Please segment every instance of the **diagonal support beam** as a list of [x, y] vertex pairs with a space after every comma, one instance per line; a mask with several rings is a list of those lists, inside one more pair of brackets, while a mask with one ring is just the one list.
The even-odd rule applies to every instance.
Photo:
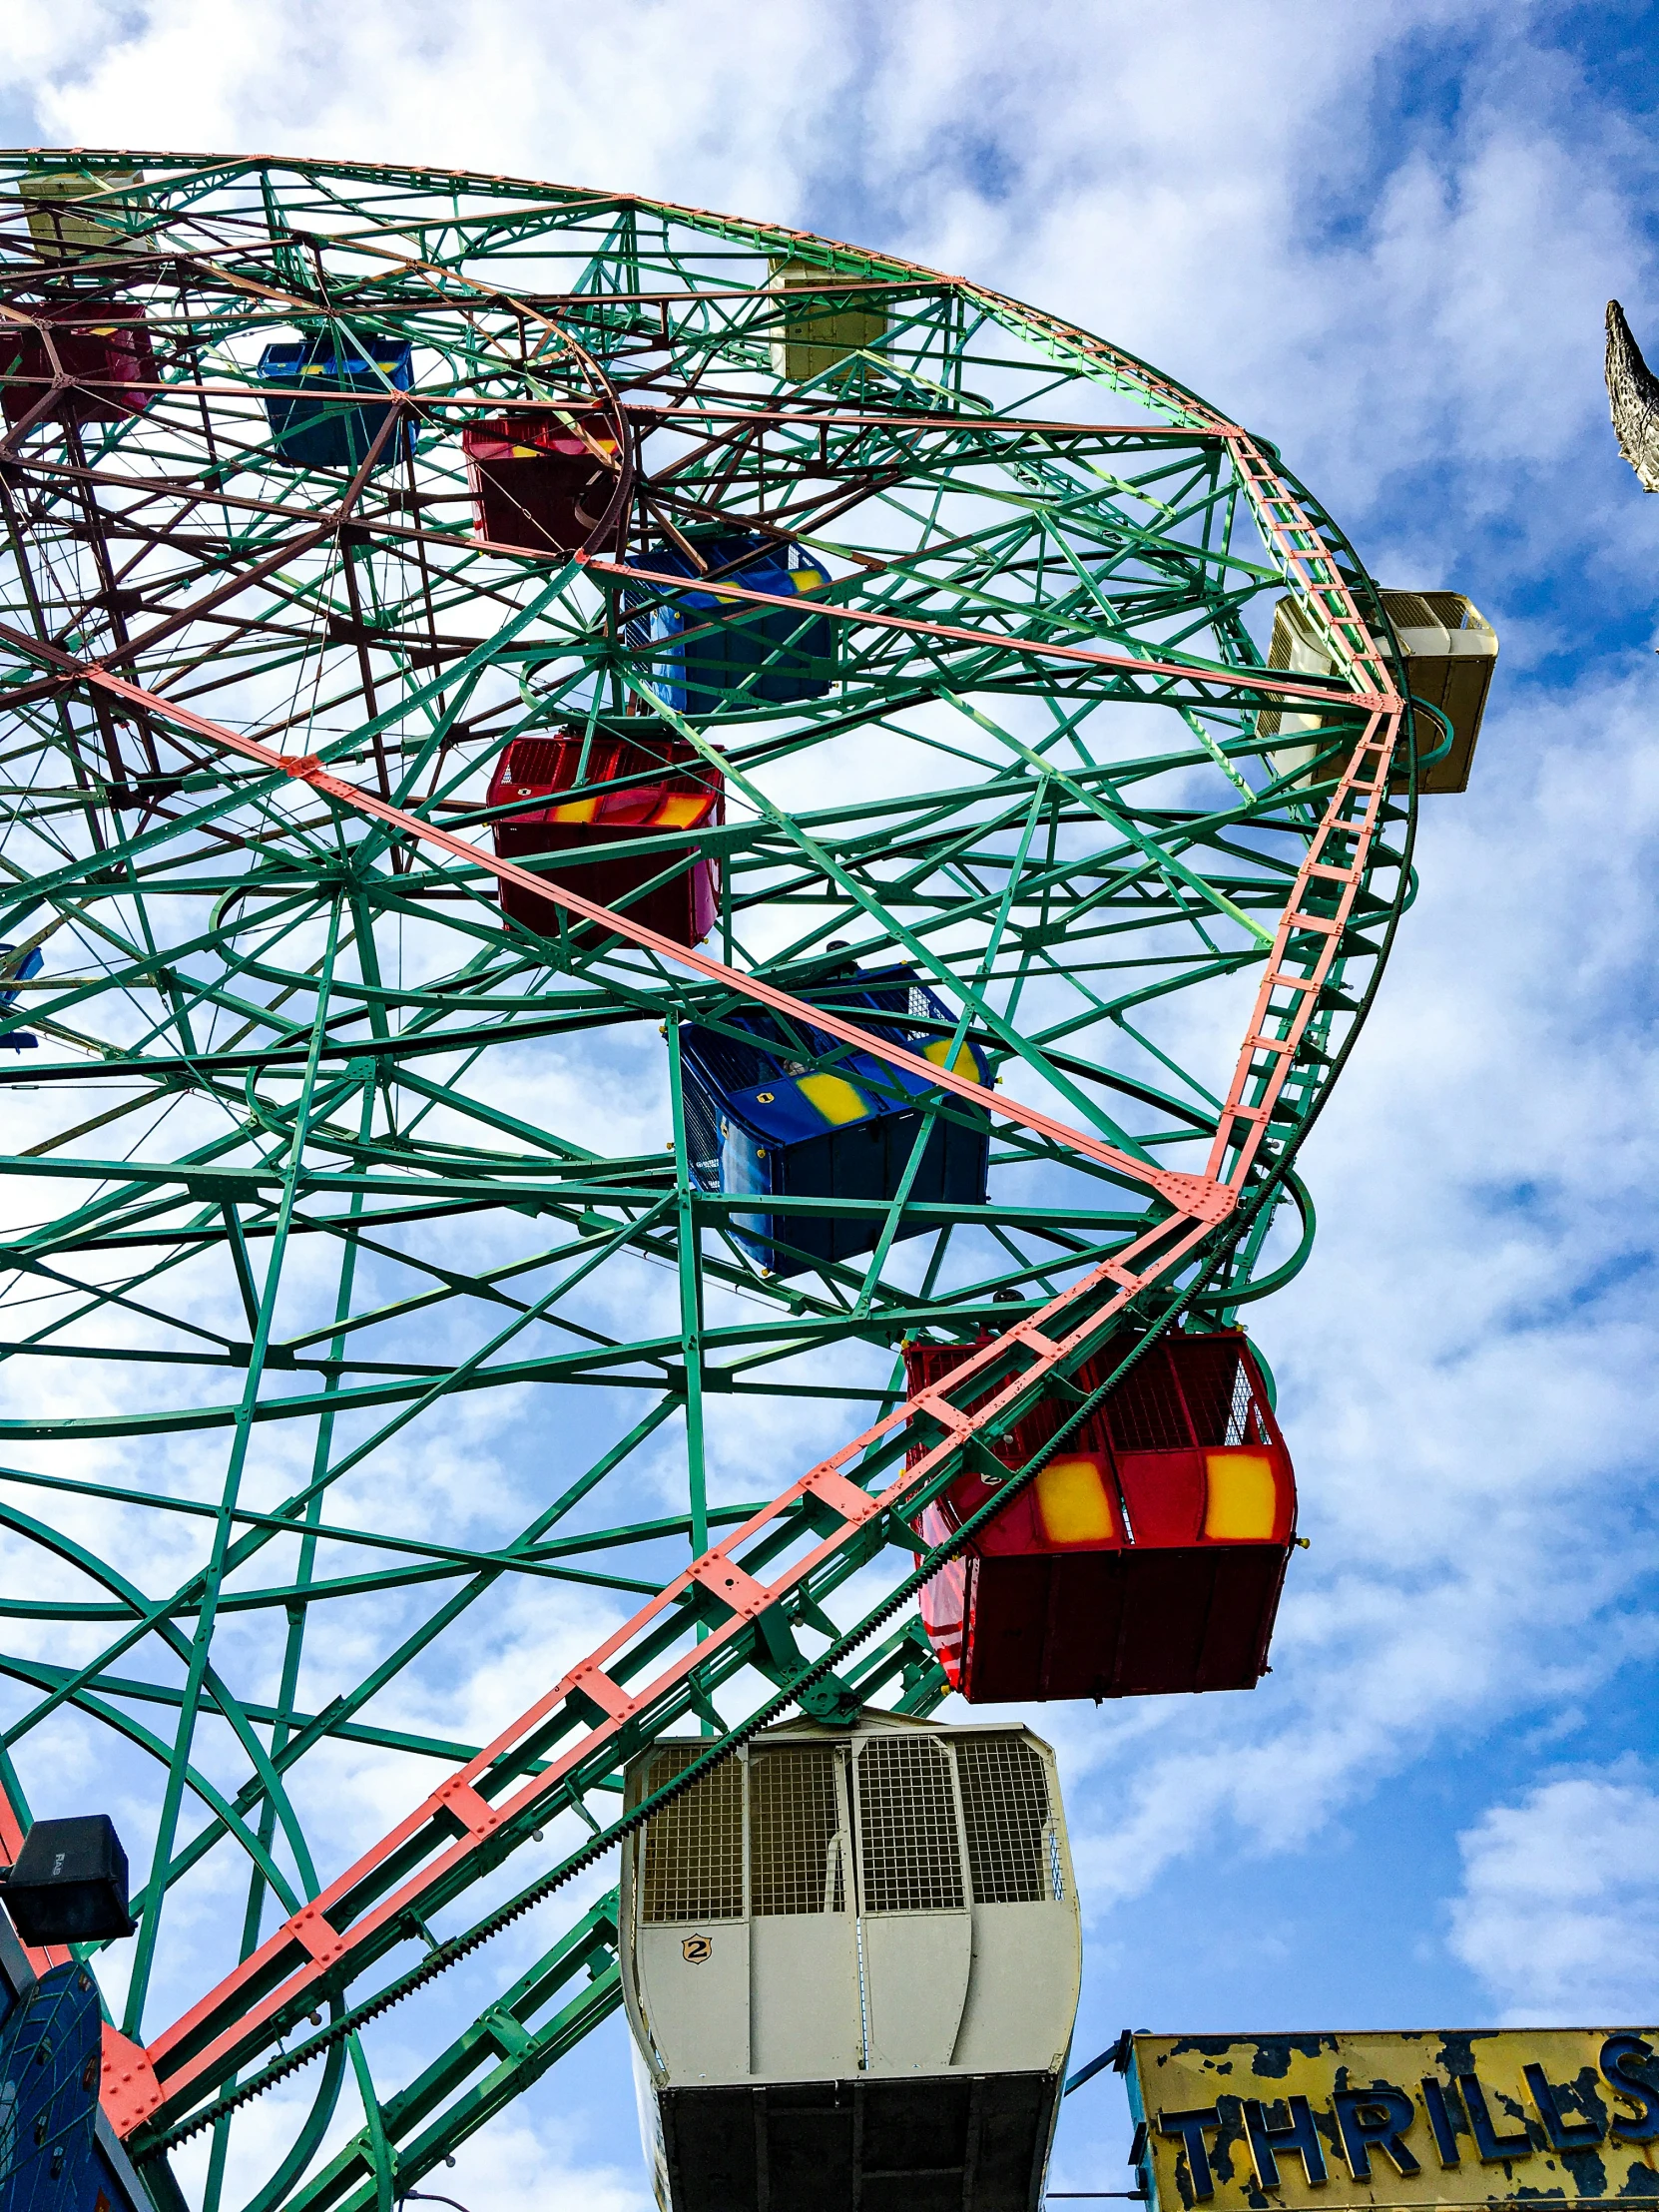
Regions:
[[652, 930], [633, 918], [584, 897], [554, 879], [521, 868], [334, 775], [317, 756], [286, 756], [139, 687], [99, 664], [87, 662], [0, 624], [0, 638], [30, 659], [54, 667], [74, 681], [143, 707], [159, 720], [274, 772], [293, 778], [333, 801], [563, 908], [579, 920], [595, 923], [668, 961], [799, 1022], [816, 1027], [1002, 1120], [1012, 1122], [1135, 1185], [1149, 1188], [1174, 1208], [1213, 1223], [1224, 1219], [1236, 1201], [1227, 1187], [1150, 1165], [1034, 1108], [1003, 1099], [987, 1087], [926, 1060], [882, 1036]]

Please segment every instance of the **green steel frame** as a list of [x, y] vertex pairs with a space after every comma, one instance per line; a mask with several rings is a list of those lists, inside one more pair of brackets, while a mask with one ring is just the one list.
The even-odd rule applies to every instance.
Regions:
[[[167, 2151], [194, 2133], [201, 2202], [333, 2209], [391, 2203], [617, 2006], [615, 1902], [585, 1889], [547, 1949], [483, 1947], [615, 1844], [621, 1762], [662, 1730], [691, 1725], [716, 1759], [792, 1701], [824, 1713], [878, 1695], [920, 1712], [944, 1690], [915, 1615], [914, 1509], [1020, 1414], [1123, 1323], [1234, 1317], [1303, 1264], [1314, 1220], [1292, 1159], [1354, 1039], [1410, 888], [1413, 723], [1383, 610], [1346, 540], [1268, 446], [1120, 349], [972, 283], [796, 233], [631, 198], [367, 165], [81, 153], [6, 157], [0, 182], [4, 698], [0, 992], [8, 1292], [0, 1842], [42, 1810], [114, 1801], [138, 1855], [138, 1938], [98, 1960], [111, 2005], [104, 2101], [163, 2205], [181, 2201]], [[995, 1072], [994, 1089], [930, 1066], [930, 1115], [991, 1117], [988, 1203], [880, 1205], [869, 1258], [779, 1278], [760, 1269], [693, 1170], [675, 1083], [681, 1023], [801, 1003], [845, 958], [914, 964]], [[677, 712], [613, 546], [544, 557], [479, 540], [459, 433], [504, 406], [609, 420], [629, 560], [714, 524], [766, 533], [829, 570], [834, 683], [785, 706], [740, 683], [694, 724]], [[626, 711], [669, 726], [725, 769], [725, 826], [653, 841], [666, 873], [719, 858], [719, 927], [695, 956], [561, 882], [555, 935], [503, 923], [485, 784], [508, 741]], [[272, 339], [328, 332], [412, 340], [415, 376], [359, 468], [300, 470], [277, 449], [256, 368]], [[116, 300], [143, 310], [157, 364], [141, 410], [102, 420], [80, 402], [65, 332]], [[1260, 644], [1281, 593], [1296, 592], [1332, 642], [1331, 679], [1269, 670]], [[999, 1335], [947, 1389], [907, 1404], [897, 1347], [914, 1332], [967, 1341]], [[735, 587], [726, 624], [775, 620], [778, 601]], [[298, 2094], [249, 2107], [312, 2058]]]

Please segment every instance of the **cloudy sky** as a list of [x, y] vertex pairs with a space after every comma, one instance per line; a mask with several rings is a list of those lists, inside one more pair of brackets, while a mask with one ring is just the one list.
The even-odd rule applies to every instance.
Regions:
[[[9, 0], [0, 63], [0, 132], [15, 143], [381, 157], [629, 189], [822, 230], [981, 278], [1122, 341], [1277, 441], [1387, 584], [1465, 590], [1501, 632], [1500, 675], [1469, 795], [1424, 803], [1418, 895], [1370, 1030], [1305, 1162], [1323, 1220], [1315, 1263], [1255, 1326], [1277, 1370], [1313, 1547], [1297, 1561], [1268, 1683], [1249, 1697], [1041, 1714], [1064, 1755], [1090, 1931], [1080, 2056], [1128, 2023], [1174, 2029], [1653, 2019], [1659, 2011], [1659, 1755], [1648, 1688], [1656, 1650], [1652, 1240], [1659, 1169], [1650, 920], [1659, 826], [1654, 637], [1659, 517], [1614, 449], [1600, 377], [1602, 307], [1615, 294], [1659, 358], [1658, 10], [1607, 0], [1594, 9], [1456, 0], [1199, 0], [1156, 10], [1092, 0], [844, 0], [838, 9], [628, 0], [601, 8], [488, 1]], [[444, 2180], [475, 2211], [541, 2177], [547, 2201], [627, 2212], [645, 2202], [619, 2023]], [[1067, 2107], [1055, 2186], [1124, 2187], [1120, 2093], [1097, 2081]]]

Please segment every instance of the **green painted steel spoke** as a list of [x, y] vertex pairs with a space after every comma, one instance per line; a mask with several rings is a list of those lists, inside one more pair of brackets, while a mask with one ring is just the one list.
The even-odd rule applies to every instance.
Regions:
[[[826, 241], [637, 199], [395, 167], [79, 154], [104, 231], [55, 258], [28, 227], [30, 155], [0, 161], [0, 289], [18, 317], [117, 298], [141, 311], [155, 366], [136, 409], [66, 397], [10, 335], [0, 343], [0, 1111], [5, 1596], [0, 1782], [25, 1820], [64, 1731], [133, 1808], [141, 1910], [126, 2024], [153, 2036], [357, 1855], [343, 1775], [408, 1808], [698, 1557], [903, 1396], [903, 1340], [974, 1341], [1069, 1291], [1167, 1219], [1150, 1171], [1202, 1172], [1232, 1096], [1233, 1059], [1286, 908], [1393, 647], [1373, 587], [1325, 511], [1201, 400], [1104, 342], [963, 281]], [[693, 1671], [618, 1743], [586, 1749], [565, 1706], [483, 1780], [490, 1794], [575, 1748], [538, 1843], [524, 1822], [344, 1961], [318, 1996], [321, 2065], [274, 2135], [240, 2116], [281, 2061], [273, 2029], [247, 2033], [181, 2109], [212, 2129], [203, 2212], [359, 2212], [391, 2202], [548, 2073], [617, 2007], [615, 1904], [540, 1905], [535, 1963], [409, 2069], [371, 2008], [607, 1829], [626, 1750], [674, 1728], [720, 1741], [834, 1661], [820, 1689], [929, 1711], [945, 1688], [913, 1607], [914, 1527], [883, 1513], [730, 1641], [708, 1588], [685, 1588], [615, 1662], [639, 1685], [685, 1645]], [[793, 1193], [764, 1264], [743, 1227], [756, 1198], [712, 1185], [677, 1076], [693, 1029], [744, 1041], [757, 982], [811, 1002], [846, 964], [910, 970], [936, 992], [911, 1029], [950, 1065], [970, 1045], [994, 1087], [986, 1190], [944, 1201], [922, 1182], [926, 1139], [983, 1123], [954, 1093], [921, 1093], [915, 1144], [879, 1194]], [[1408, 889], [1415, 794], [1406, 776], [1368, 854], [1334, 967], [1232, 1216], [1136, 1304], [1138, 1322], [1233, 1317], [1304, 1263], [1314, 1215], [1290, 1163], [1356, 1035]], [[724, 820], [520, 854], [531, 874], [614, 909], [617, 931], [510, 919], [490, 861], [520, 816], [491, 784], [513, 745], [574, 732], [591, 767], [607, 735], [675, 737], [724, 779]], [[523, 413], [609, 427], [619, 458], [616, 535], [516, 550], [481, 537], [465, 429]], [[830, 580], [778, 607], [701, 595], [663, 553], [745, 536]], [[295, 337], [337, 348], [315, 391], [354, 427], [333, 454], [297, 445], [259, 363]], [[711, 975], [631, 939], [625, 924], [708, 865], [720, 873]], [[1340, 671], [1291, 701], [1267, 660], [1273, 601], [1291, 588], [1331, 630]], [[850, 287], [884, 332], [805, 357], [802, 316]], [[740, 1548], [756, 1576], [830, 1531], [797, 1505]], [[800, 1058], [898, 1104], [895, 1080], [786, 1024]], [[402, 809], [390, 823], [235, 747], [246, 739]], [[341, 346], [410, 346], [409, 391], [381, 364], [339, 385]], [[1114, 1166], [1014, 1117], [1031, 1110], [1119, 1148]], [[900, 1427], [853, 1470], [877, 1488], [904, 1462]], [[849, 1249], [821, 1265], [798, 1242], [830, 1221]], [[583, 795], [654, 789], [646, 769]]]

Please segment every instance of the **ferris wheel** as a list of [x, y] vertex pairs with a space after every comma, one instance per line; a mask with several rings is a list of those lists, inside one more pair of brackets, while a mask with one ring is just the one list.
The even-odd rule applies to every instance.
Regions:
[[[110, 1806], [133, 1853], [131, 1942], [79, 1945], [105, 1996], [103, 2112], [152, 2190], [187, 2141], [204, 2204], [363, 2208], [408, 2189], [620, 2007], [617, 1903], [601, 1877], [619, 1838], [785, 1716], [927, 1715], [953, 1686], [972, 1700], [1248, 1686], [1261, 1669], [1295, 1521], [1288, 1463], [1242, 1315], [1307, 1259], [1315, 1216], [1293, 1164], [1369, 1005], [1405, 903], [1418, 786], [1465, 769], [1478, 704], [1407, 685], [1402, 623], [1277, 451], [1123, 350], [972, 282], [794, 232], [634, 198], [410, 169], [109, 153], [5, 162], [0, 677], [6, 710], [0, 1034], [7, 1210], [3, 1836], [13, 1858], [33, 1820]], [[1181, 1445], [1198, 1469], [1194, 1525], [1167, 1537], [1130, 1461]], [[1162, 1546], [1189, 1579], [1159, 1583], [1160, 1643], [1127, 1575]], [[675, 1732], [697, 1745], [651, 1796], [622, 1779]], [[1181, 1435], [1105, 1431], [1132, 1385]], [[1490, 632], [1459, 619], [1482, 695]]]

